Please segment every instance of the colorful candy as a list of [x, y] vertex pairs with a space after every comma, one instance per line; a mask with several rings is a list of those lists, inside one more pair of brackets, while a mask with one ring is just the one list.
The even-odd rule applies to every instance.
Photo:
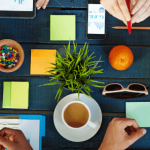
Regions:
[[9, 47], [6, 45], [5, 45], [1, 48], [0, 49], [0, 67], [8, 68], [12, 68], [15, 67], [18, 62], [19, 59], [18, 50], [11, 47]]

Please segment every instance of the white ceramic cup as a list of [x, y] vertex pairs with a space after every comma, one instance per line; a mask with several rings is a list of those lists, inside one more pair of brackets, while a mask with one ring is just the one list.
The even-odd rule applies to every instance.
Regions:
[[[93, 128], [96, 128], [96, 124], [95, 124], [89, 120], [91, 120], [91, 114], [90, 110], [88, 106], [82, 102], [78, 100], [77, 101], [73, 101], [69, 103], [66, 104], [63, 109], [62, 112], [61, 116], [64, 124], [69, 128], [74, 129], [76, 130], [81, 129], [87, 126], [88, 125]], [[75, 128], [68, 125], [65, 121], [64, 117], [64, 113], [66, 109], [69, 105], [70, 105], [74, 103], [79, 103], [85, 106], [86, 109], [88, 110], [89, 116], [88, 120], [86, 124], [78, 128]]]

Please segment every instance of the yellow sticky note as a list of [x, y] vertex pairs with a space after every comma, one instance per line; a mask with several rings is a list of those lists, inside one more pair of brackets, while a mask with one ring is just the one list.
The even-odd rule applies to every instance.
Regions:
[[17, 108], [28, 109], [29, 101], [29, 82], [11, 82], [11, 108]]
[[57, 50], [51, 49], [32, 49], [31, 52], [31, 61], [30, 74], [33, 75], [50, 75], [47, 71], [51, 70], [50, 67], [55, 67], [49, 63], [56, 63], [56, 57], [55, 59], [56, 51]]

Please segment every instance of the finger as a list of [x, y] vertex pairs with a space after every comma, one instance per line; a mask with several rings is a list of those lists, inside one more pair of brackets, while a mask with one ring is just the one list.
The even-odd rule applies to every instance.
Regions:
[[12, 134], [10, 137], [9, 135], [9, 140], [13, 142], [14, 140], [14, 136]]
[[133, 126], [130, 126], [129, 129], [130, 130], [129, 135], [131, 135], [135, 133], [135, 130]]
[[40, 7], [42, 7], [46, 0], [42, 0], [41, 4], [40, 2]]
[[126, 19], [124, 17], [124, 15], [123, 15], [118, 3], [119, 2], [114, 0], [112, 4], [113, 4], [114, 9], [116, 13], [114, 14], [117, 14], [118, 17], [116, 17], [120, 19], [118, 20], [123, 20], [121, 21], [126, 22]]
[[114, 9], [112, 6], [106, 6], [105, 9], [114, 17], [124, 22], [125, 25], [127, 25], [127, 24], [125, 20], [121, 20], [121, 18], [119, 18]]
[[139, 129], [138, 131], [133, 134], [129, 136], [128, 137], [129, 147], [131, 145], [139, 139], [144, 135], [145, 135], [147, 131], [145, 130], [147, 129]]
[[150, 8], [148, 9], [147, 10], [147, 11], [140, 16], [141, 17], [137, 19], [136, 22], [137, 23], [144, 21], [144, 20], [150, 16]]
[[147, 0], [139, 0], [136, 4], [131, 13], [133, 16], [138, 10], [139, 12], [140, 8], [144, 5]]
[[37, 9], [39, 10], [42, 6], [45, 1], [46, 0], [38, 0], [36, 4]]
[[131, 19], [131, 18], [128, 7], [127, 8], [126, 0], [118, 0], [119, 5], [123, 15], [124, 15], [124, 16], [126, 20], [126, 21], [130, 21]]
[[141, 16], [145, 11], [146, 13], [146, 11], [150, 5], [150, 3], [148, 4], [145, 3], [140, 9], [137, 13], [136, 11], [136, 13], [132, 18], [132, 23], [135, 23], [136, 21], [137, 20], [142, 17]]
[[7, 149], [12, 150], [13, 148], [14, 146], [15, 148], [15, 143], [14, 143], [11, 141], [7, 139], [0, 136], [0, 145]]
[[125, 128], [129, 126], [133, 126], [134, 129], [138, 130], [139, 128], [139, 126], [137, 122], [135, 121], [137, 120], [126, 118], [122, 118], [122, 126]]
[[49, 0], [45, 0], [45, 1], [42, 7], [44, 10], [46, 8], [49, 2]]
[[1, 137], [5, 136], [10, 137], [8, 136], [16, 135], [16, 131], [17, 131], [19, 130], [15, 130], [8, 128], [2, 128], [4, 129], [0, 130], [0, 136], [3, 136]]
[[131, 0], [131, 4], [134, 5], [136, 4], [136, 0]]
[[38, 0], [36, 4], [37, 9], [40, 5], [40, 3], [44, 0]]

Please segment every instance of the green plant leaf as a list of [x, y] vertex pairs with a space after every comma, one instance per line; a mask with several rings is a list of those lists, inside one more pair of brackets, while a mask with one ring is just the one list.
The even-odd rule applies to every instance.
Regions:
[[49, 63], [54, 66], [53, 67], [49, 67], [47, 72], [51, 74], [53, 76], [49, 78], [51, 79], [49, 82], [49, 83], [43, 85], [43, 86], [47, 85], [51, 85], [60, 84], [60, 86], [58, 90], [55, 98], [56, 98], [59, 100], [63, 90], [63, 87], [67, 87], [69, 89], [78, 93], [78, 97], [80, 93], [80, 92], [90, 97], [91, 96], [90, 93], [93, 92], [90, 88], [89, 85], [91, 86], [98, 87], [104, 87], [99, 85], [104, 83], [95, 80], [89, 79], [89, 76], [95, 75], [96, 74], [103, 73], [103, 68], [102, 70], [100, 65], [97, 65], [102, 62], [100, 57], [98, 61], [96, 61], [93, 59], [97, 56], [94, 56], [94, 52], [88, 56], [89, 50], [88, 51], [89, 46], [86, 42], [82, 48], [81, 47], [78, 53], [77, 52], [77, 43], [76, 45], [73, 40], [73, 46], [74, 49], [72, 55], [70, 47], [71, 47], [70, 40], [69, 43], [67, 47], [65, 46], [64, 46], [66, 53], [66, 57], [63, 57], [57, 52], [55, 56], [56, 60], [56, 63]]

